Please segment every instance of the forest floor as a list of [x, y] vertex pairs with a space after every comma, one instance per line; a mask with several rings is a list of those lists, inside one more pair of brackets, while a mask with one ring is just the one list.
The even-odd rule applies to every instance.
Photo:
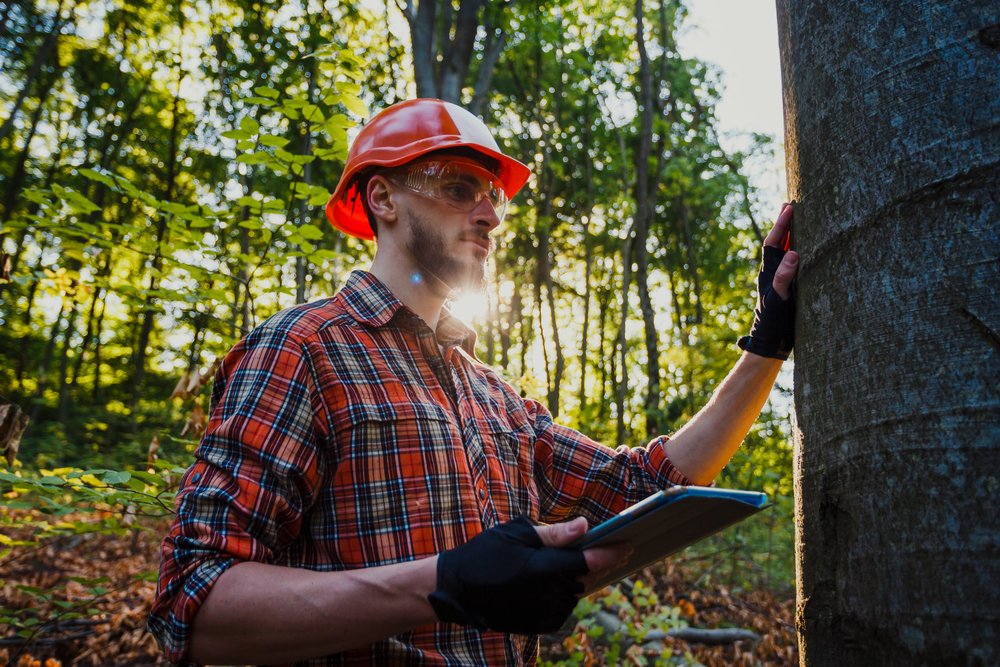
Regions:
[[[83, 666], [131, 667], [167, 665], [153, 637], [146, 632], [145, 621], [154, 597], [155, 583], [135, 578], [139, 574], [158, 570], [160, 540], [168, 525], [163, 523], [147, 525], [151, 530], [130, 530], [125, 536], [90, 534], [54, 537], [39, 547], [15, 547], [12, 553], [0, 560], [0, 606], [14, 612], [21, 628], [0, 624], [0, 667], [56, 667]], [[612, 605], [621, 618], [641, 622], [643, 615], [671, 613], [696, 628], [742, 628], [754, 631], [760, 639], [715, 646], [692, 644], [668, 636], [653, 650], [636, 644], [621, 652], [616, 662], [637, 667], [672, 664], [700, 664], [710, 667], [790, 667], [798, 664], [792, 600], [783, 600], [766, 591], [736, 593], [719, 584], [695, 588], [699, 573], [670, 563], [645, 570], [635, 581], [644, 583], [646, 593], [639, 607]], [[585, 622], [564, 633], [542, 637], [540, 661], [592, 667], [609, 663], [607, 642], [588, 633]], [[79, 617], [53, 622], [53, 613], [80, 613]], [[32, 633], [27, 639], [16, 634], [19, 629]], [[602, 592], [591, 598], [600, 601]], [[11, 534], [12, 540], [25, 537]]]

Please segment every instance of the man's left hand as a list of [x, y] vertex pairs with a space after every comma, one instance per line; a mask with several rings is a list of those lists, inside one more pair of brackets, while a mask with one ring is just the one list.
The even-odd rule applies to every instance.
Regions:
[[798, 252], [789, 250], [790, 232], [793, 214], [792, 206], [785, 203], [777, 221], [764, 242], [762, 265], [757, 280], [758, 298], [754, 321], [750, 335], [740, 339], [738, 345], [745, 351], [765, 357], [783, 360], [788, 358], [794, 345], [795, 300], [792, 288], [798, 265]]

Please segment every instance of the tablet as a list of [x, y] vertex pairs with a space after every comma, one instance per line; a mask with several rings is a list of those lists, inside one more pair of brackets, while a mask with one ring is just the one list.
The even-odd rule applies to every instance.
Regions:
[[767, 494], [746, 491], [688, 486], [676, 486], [659, 492], [628, 508], [616, 516], [590, 530], [567, 547], [583, 549], [624, 542], [632, 544], [634, 550], [625, 564], [605, 576], [585, 593], [589, 594], [649, 566], [766, 508]]

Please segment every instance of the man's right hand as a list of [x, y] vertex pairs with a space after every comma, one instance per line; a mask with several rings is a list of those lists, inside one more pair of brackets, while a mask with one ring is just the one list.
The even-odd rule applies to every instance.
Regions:
[[570, 543], [586, 531], [586, 519], [550, 526], [535, 527], [523, 516], [483, 532], [462, 545], [438, 555], [437, 588], [428, 598], [440, 620], [513, 634], [540, 634], [557, 630], [572, 611], [587, 585], [595, 581], [626, 556], [631, 548], [625, 545], [582, 551], [559, 548]]
[[[612, 545], [585, 550], [583, 552], [589, 572], [577, 579], [584, 584], [584, 590], [590, 589], [592, 585], [608, 574], [614, 569], [623, 564], [633, 550], [632, 546], [626, 543]], [[571, 543], [587, 532], [588, 526], [586, 518], [579, 517], [568, 522], [550, 525], [539, 526], [535, 528], [544, 545], [548, 547], [562, 547]]]

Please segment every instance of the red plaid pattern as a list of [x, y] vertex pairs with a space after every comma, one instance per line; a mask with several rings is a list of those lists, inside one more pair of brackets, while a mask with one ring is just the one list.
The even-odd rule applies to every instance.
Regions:
[[[435, 333], [371, 274], [356, 271], [336, 297], [283, 310], [252, 332], [229, 352], [215, 379], [211, 420], [176, 500], [177, 517], [164, 543], [157, 595], [148, 623], [171, 661], [183, 662], [193, 617], [217, 578], [236, 562], [253, 561], [325, 571], [341, 571], [425, 558], [461, 544], [485, 529], [523, 514], [536, 521], [552, 523], [583, 515], [593, 526], [666, 485], [689, 483], [665, 456], [662, 436], [645, 448], [612, 450], [556, 423], [540, 403], [522, 398], [492, 370], [475, 360], [475, 333], [445, 312]], [[441, 623], [301, 665], [533, 665], [538, 646], [534, 638], [512, 636]]]

